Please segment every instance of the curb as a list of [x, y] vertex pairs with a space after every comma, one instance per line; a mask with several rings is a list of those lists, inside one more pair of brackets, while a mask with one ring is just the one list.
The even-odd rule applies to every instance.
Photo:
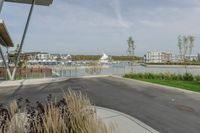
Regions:
[[109, 77], [111, 75], [92, 75], [90, 76], [86, 76], [74, 77], [77, 78], [86, 78], [84, 79], [89, 78], [96, 78], [105, 77]]
[[102, 107], [96, 106], [97, 109], [100, 109], [115, 113], [120, 115], [134, 122], [143, 128], [152, 133], [160, 133], [154, 129], [146, 124], [135, 118], [131, 116], [121, 112], [111, 109]]
[[0, 82], [0, 87], [10, 87], [15, 86], [30, 85], [37, 85], [50, 83], [61, 82], [65, 81], [69, 79], [74, 79], [83, 78], [87, 79], [88, 78], [96, 78], [105, 77], [109, 77], [109, 75], [94, 75], [92, 76], [83, 76], [72, 78], [50, 78], [34, 79], [27, 79], [23, 80], [9, 81], [4, 81]]
[[161, 87], [165, 89], [173, 90], [178, 91], [185, 93], [192, 94], [196, 94], [200, 95], [200, 93], [198, 92], [196, 92], [192, 91], [179, 88], [169, 86], [156, 84], [154, 83], [147, 82], [139, 80], [126, 78], [120, 77], [122, 76], [111, 75], [111, 77], [116, 78], [123, 79], [124, 80], [133, 81], [144, 84], [148, 85], [152, 85], [156, 87]]
[[29, 79], [25, 80], [11, 81], [6, 81], [0, 82], [0, 87], [10, 87], [15, 86], [30, 85], [37, 85], [51, 83], [60, 82], [68, 80], [70, 78], [46, 78], [44, 79]]

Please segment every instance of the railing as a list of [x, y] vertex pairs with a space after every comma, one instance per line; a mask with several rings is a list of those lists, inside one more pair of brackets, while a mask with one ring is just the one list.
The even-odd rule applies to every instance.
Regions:
[[[83, 76], [100, 75], [123, 75], [127, 73], [144, 73], [148, 72], [155, 73], [171, 73], [182, 74], [186, 72], [186, 70], [184, 66], [175, 66], [177, 67], [171, 66], [167, 66], [161, 65], [163, 66], [155, 65], [151, 66], [151, 65], [148, 66], [139, 64], [135, 64], [124, 62], [122, 63], [118, 63], [106, 64], [100, 65], [100, 64], [80, 65], [57, 65], [37, 66], [30, 66], [26, 68], [22, 68], [17, 70], [17, 74], [15, 78], [16, 79], [27, 79], [38, 78], [59, 77], [63, 77], [74, 78]], [[191, 73], [194, 75], [200, 75], [200, 67], [187, 66], [187, 72]], [[6, 72], [4, 68], [0, 68], [0, 78], [8, 81], [8, 77]]]
[[[31, 66], [33, 67], [18, 68], [16, 72], [15, 78], [13, 79], [17, 80], [22, 79], [26, 79], [41, 78], [52, 77], [52, 69], [48, 67], [35, 67]], [[0, 79], [3, 80], [9, 80], [8, 74], [7, 73], [6, 68], [2, 67], [0, 67]], [[11, 68], [11, 72], [13, 69], [14, 68]]]

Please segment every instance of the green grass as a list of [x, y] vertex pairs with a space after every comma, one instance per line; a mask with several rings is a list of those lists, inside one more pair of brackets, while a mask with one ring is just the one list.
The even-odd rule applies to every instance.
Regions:
[[178, 88], [192, 91], [196, 92], [200, 92], [200, 82], [194, 81], [186, 81], [172, 80], [168, 80], [152, 79], [144, 79], [136, 78], [134, 79], [144, 81], [157, 84], [164, 85], [172, 87], [174, 87]]

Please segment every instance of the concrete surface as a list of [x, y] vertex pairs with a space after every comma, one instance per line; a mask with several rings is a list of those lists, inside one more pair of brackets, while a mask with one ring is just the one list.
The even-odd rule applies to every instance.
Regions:
[[95, 107], [97, 108], [97, 116], [105, 122], [108, 126], [110, 125], [114, 125], [118, 129], [119, 133], [160, 133], [147, 125], [136, 119], [130, 116], [120, 112], [106, 108], [99, 107]]
[[[9, 81], [0, 81], [0, 87], [7, 87], [14, 86], [29, 85], [36, 85], [41, 84], [52, 83], [65, 81], [69, 79], [70, 78], [61, 77], [57, 77], [59, 78], [47, 78], [31, 79], [15, 80], [11, 81], [7, 80]], [[82, 76], [79, 78], [94, 78], [103, 77], [107, 77], [110, 75], [95, 75], [93, 76]]]
[[0, 87], [7, 87], [14, 86], [29, 85], [35, 85], [49, 83], [59, 82], [67, 80], [69, 78], [43, 78], [39, 79], [26, 79], [22, 80], [6, 81], [0, 81]]
[[57, 99], [62, 97], [62, 92], [66, 91], [70, 88], [75, 91], [80, 91], [88, 96], [95, 105], [116, 110], [122, 112], [131, 116], [143, 122], [158, 131], [162, 133], [200, 133], [200, 94], [194, 93], [186, 93], [182, 91], [174, 89], [169, 89], [160, 86], [142, 83], [136, 81], [110, 77], [101, 77], [97, 78], [91, 78], [69, 79], [66, 81], [38, 85], [32, 85], [24, 86], [24, 85], [13, 87], [0, 87], [0, 102], [7, 104], [10, 100], [19, 98], [21, 97], [31, 99], [29, 100], [33, 102], [45, 100], [49, 93], [53, 95], [58, 98]]

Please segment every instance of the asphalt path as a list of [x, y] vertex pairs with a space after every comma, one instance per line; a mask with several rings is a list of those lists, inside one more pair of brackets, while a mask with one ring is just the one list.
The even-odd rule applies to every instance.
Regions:
[[11, 100], [21, 98], [28, 98], [31, 102], [42, 101], [44, 102], [47, 96], [51, 94], [58, 99], [62, 97], [63, 91], [67, 91], [69, 89], [76, 91], [80, 91], [88, 96], [91, 100], [93, 104], [104, 107], [116, 110], [125, 113], [134, 117], [145, 123], [161, 133], [200, 133], [200, 94], [192, 93], [186, 93], [182, 91], [164, 88], [135, 81], [130, 80], [126, 80], [118, 78], [108, 77], [103, 77], [99, 78], [90, 78], [70, 79], [66, 81], [56, 83], [52, 83], [39, 85], [35, 85], [12, 87], [0, 87], [0, 103], [6, 104], [10, 102]]

